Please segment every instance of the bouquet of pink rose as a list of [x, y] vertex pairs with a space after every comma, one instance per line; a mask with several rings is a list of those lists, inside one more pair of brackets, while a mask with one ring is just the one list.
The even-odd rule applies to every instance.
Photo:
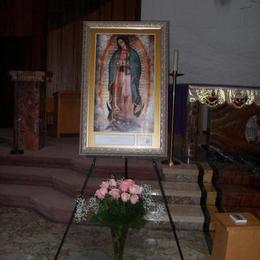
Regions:
[[84, 198], [80, 197], [76, 200], [76, 208], [75, 219], [77, 223], [86, 220], [90, 217], [93, 222], [97, 224], [103, 224], [111, 227], [111, 231], [113, 240], [114, 255], [114, 259], [123, 259], [123, 252], [124, 244], [127, 234], [129, 228], [139, 228], [143, 226], [145, 222], [145, 217], [148, 211], [152, 211], [154, 215], [161, 215], [165, 213], [164, 209], [161, 205], [157, 205], [152, 198], [152, 191], [150, 186], [145, 184], [143, 185], [137, 185], [133, 179], [124, 179], [118, 180], [111, 178], [108, 180], [102, 182], [99, 188], [95, 191], [95, 196], [91, 197], [88, 201]]
[[130, 179], [123, 179], [118, 181], [113, 178], [102, 182], [99, 188], [95, 191], [95, 196], [90, 198], [87, 203], [85, 199], [81, 198], [77, 198], [77, 208], [75, 216], [76, 221], [79, 222], [87, 219], [87, 217], [91, 216], [91, 218], [94, 223], [103, 224], [111, 226], [120, 225], [126, 225], [131, 228], [137, 228], [143, 226], [145, 221], [144, 217], [145, 217], [147, 207], [144, 204], [144, 191], [149, 187], [144, 187], [136, 184], [134, 180]]
[[146, 213], [141, 195], [144, 189], [138, 185], [131, 179], [117, 181], [112, 178], [110, 180], [102, 182], [99, 189], [96, 191], [95, 196], [100, 200], [99, 205], [99, 209], [93, 217], [94, 222], [99, 223], [105, 224], [110, 226], [119, 225], [125, 225], [132, 228], [137, 228], [143, 226], [144, 222], [145, 222], [144, 217]]

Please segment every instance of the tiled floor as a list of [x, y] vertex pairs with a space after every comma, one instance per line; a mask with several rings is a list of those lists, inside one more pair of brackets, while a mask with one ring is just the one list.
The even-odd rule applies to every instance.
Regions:
[[[0, 207], [0, 260], [53, 260], [64, 232], [66, 225], [53, 223], [48, 221], [33, 211], [29, 209], [5, 207]], [[108, 260], [112, 259], [112, 250], [111, 237], [109, 229], [104, 227], [99, 227], [72, 224], [58, 260]], [[168, 230], [153, 230], [145, 228], [140, 230], [131, 230], [128, 235], [125, 252], [125, 260], [169, 260], [180, 259], [172, 231]], [[204, 260], [209, 259], [209, 253], [203, 233], [198, 231], [178, 231], [178, 235], [185, 260]]]

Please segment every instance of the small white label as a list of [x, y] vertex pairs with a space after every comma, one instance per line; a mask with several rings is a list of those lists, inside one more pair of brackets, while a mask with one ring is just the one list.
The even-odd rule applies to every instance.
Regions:
[[237, 213], [234, 213], [230, 214], [230, 217], [234, 222], [238, 224], [242, 224], [247, 223], [247, 219], [241, 214]]
[[95, 138], [95, 143], [98, 145], [128, 145], [126, 146], [134, 145], [135, 141], [135, 139], [134, 135], [100, 135], [96, 135]]
[[152, 144], [152, 136], [150, 135], [147, 135], [143, 136], [137, 136], [137, 145], [140, 146], [151, 146]]

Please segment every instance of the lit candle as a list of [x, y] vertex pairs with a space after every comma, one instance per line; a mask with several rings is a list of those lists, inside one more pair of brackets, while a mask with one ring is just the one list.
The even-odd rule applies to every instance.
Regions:
[[178, 61], [179, 51], [176, 49], [174, 49], [174, 58], [173, 71], [175, 71], [175, 73], [178, 69]]

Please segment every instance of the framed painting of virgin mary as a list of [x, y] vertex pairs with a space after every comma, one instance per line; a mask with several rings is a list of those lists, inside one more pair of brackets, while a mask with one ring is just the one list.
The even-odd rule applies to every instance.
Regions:
[[162, 157], [167, 157], [167, 122], [168, 60], [168, 22], [85, 22], [83, 28], [83, 47], [82, 70], [81, 105], [80, 154], [85, 155]]

